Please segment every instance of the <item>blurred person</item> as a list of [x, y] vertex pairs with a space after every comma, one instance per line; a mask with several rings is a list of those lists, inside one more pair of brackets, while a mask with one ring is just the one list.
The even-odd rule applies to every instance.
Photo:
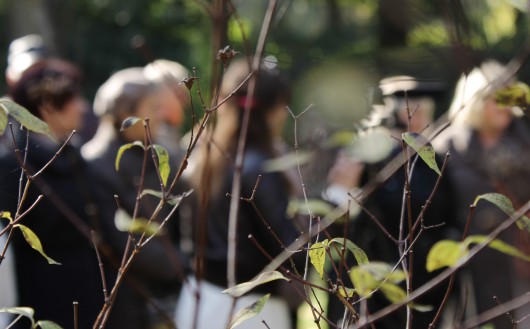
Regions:
[[[26, 210], [41, 195], [45, 196], [20, 222], [31, 229], [40, 240], [47, 255], [62, 265], [51, 265], [36, 251], [29, 246], [18, 229], [14, 230], [11, 246], [15, 253], [16, 276], [18, 283], [18, 304], [35, 309], [35, 318], [41, 320], [51, 320], [64, 327], [72, 327], [74, 317], [71, 304], [75, 301], [79, 303], [79, 328], [90, 328], [103, 303], [102, 288], [97, 259], [91, 244], [89, 231], [95, 221], [93, 210], [92, 191], [87, 180], [87, 168], [76, 147], [69, 142], [57, 153], [70, 134], [81, 126], [83, 114], [86, 110], [86, 102], [82, 96], [81, 73], [78, 67], [66, 61], [55, 59], [44, 59], [32, 65], [11, 88], [10, 95], [13, 100], [47, 123], [55, 142], [47, 136], [31, 132], [28, 140], [26, 131], [21, 128], [14, 129], [16, 144], [23, 154], [16, 154], [13, 144], [9, 147], [11, 151], [3, 153], [0, 162], [0, 209], [16, 214], [19, 195], [19, 184], [29, 185], [22, 211]], [[21, 179], [21, 155], [25, 160], [25, 166], [31, 175], [42, 168], [52, 159], [51, 164], [38, 176], [29, 181], [25, 176]], [[30, 326], [27, 319], [21, 319], [14, 327], [21, 328]]]
[[[242, 121], [247, 101], [250, 105], [250, 118], [241, 178], [241, 197], [250, 197], [260, 175], [260, 183], [254, 194], [253, 204], [240, 200], [239, 207], [236, 259], [236, 283], [250, 281], [269, 263], [269, 259], [248, 239], [250, 233], [273, 258], [282, 251], [282, 246], [272, 235], [260, 218], [259, 212], [282, 242], [287, 246], [298, 237], [299, 233], [294, 222], [286, 216], [286, 208], [294, 187], [284, 172], [267, 172], [263, 165], [269, 160], [277, 158], [283, 150], [282, 130], [288, 115], [286, 107], [290, 100], [290, 87], [277, 68], [269, 68], [262, 66], [257, 74], [255, 92], [251, 99], [247, 93], [248, 82], [241, 88], [224, 104], [218, 109], [216, 125], [211, 134], [211, 142], [205, 138], [194, 152], [187, 177], [198, 196], [199, 201], [209, 199], [209, 206], [204, 211], [205, 219], [199, 214], [194, 217], [199, 238], [204, 233], [205, 244], [201, 245], [201, 237], [195, 243], [196, 257], [200, 257], [200, 249], [205, 248], [202, 261], [203, 267], [196, 275], [203, 279], [198, 281], [191, 275], [181, 290], [175, 318], [178, 328], [191, 329], [193, 325], [195, 308], [199, 307], [197, 328], [223, 328], [227, 325], [233, 298], [221, 292], [228, 287], [227, 277], [228, 257], [228, 235], [230, 199], [226, 194], [231, 192], [237, 143], [240, 137]], [[272, 292], [271, 297], [259, 315], [239, 325], [238, 328], [257, 328], [263, 318], [271, 328], [288, 329], [292, 327], [288, 302], [282, 298], [278, 281], [259, 287], [249, 294], [238, 299], [236, 310], [249, 305], [263, 296], [262, 292]], [[228, 96], [248, 76], [249, 70], [247, 61], [236, 61], [230, 65], [225, 75], [221, 92], [221, 98]], [[196, 304], [195, 289], [199, 289], [200, 301]]]
[[[347, 157], [358, 162], [357, 171], [364, 170], [364, 174], [358, 174], [355, 184], [359, 189], [375, 183], [377, 187], [363, 200], [363, 204], [395, 240], [408, 236], [408, 211], [404, 208], [405, 170], [404, 165], [398, 166], [384, 182], [377, 182], [383, 169], [396, 158], [403, 158], [401, 134], [407, 132], [422, 133], [432, 122], [435, 111], [434, 98], [442, 92], [443, 85], [438, 82], [425, 82], [406, 75], [382, 79], [380, 83], [382, 94], [382, 104], [374, 104], [372, 112], [362, 123], [367, 131], [360, 132], [357, 143], [343, 151]], [[362, 211], [352, 221], [348, 231], [351, 240], [364, 250], [372, 261], [382, 261], [393, 266], [401, 259], [399, 244], [392, 240], [370, 217], [366, 212]], [[433, 190], [439, 176], [419, 158], [410, 172], [411, 207], [410, 215], [414, 223]], [[436, 273], [427, 273], [426, 268], [426, 256], [431, 246], [449, 233], [450, 224], [440, 228], [424, 230], [414, 244], [412, 289], [416, 289], [434, 277]], [[444, 223], [449, 224], [452, 215], [449, 206], [450, 185], [443, 179], [436, 194], [424, 216], [424, 225], [429, 226]], [[434, 316], [443, 297], [444, 288], [434, 289], [417, 300], [419, 304], [434, 306], [434, 311], [422, 312], [413, 311], [412, 328], [427, 328]], [[374, 323], [377, 327], [402, 329], [406, 323], [406, 312], [403, 308]], [[377, 292], [367, 300], [367, 311], [373, 313], [391, 304], [382, 293]], [[330, 317], [335, 321], [341, 321], [345, 307], [333, 298], [330, 302]], [[401, 218], [406, 219], [401, 230]], [[329, 175], [335, 174], [333, 167]], [[436, 158], [439, 165], [442, 159]], [[411, 163], [415, 157], [411, 157]]]
[[163, 59], [158, 59], [145, 66], [144, 71], [147, 78], [161, 84], [162, 89], [159, 96], [161, 103], [161, 116], [164, 118], [157, 130], [156, 140], [164, 146], [180, 153], [183, 152], [179, 149], [180, 129], [184, 123], [184, 111], [189, 102], [189, 93], [183, 81], [189, 74], [188, 70], [180, 63]]
[[[454, 98], [448, 113], [452, 124], [437, 141], [437, 150], [449, 151], [451, 155], [447, 171], [448, 177], [454, 186], [453, 206], [456, 211], [456, 220], [463, 230], [472, 204], [477, 196], [487, 193], [499, 193], [508, 197], [516, 209], [525, 203], [530, 199], [530, 190], [528, 183], [530, 176], [530, 169], [527, 164], [530, 160], [530, 132], [522, 119], [514, 116], [514, 107], [500, 103], [495, 94], [516, 82], [514, 78], [500, 84], [500, 80], [506, 73], [506, 67], [495, 61], [490, 60], [475, 68], [467, 75], [463, 75], [456, 85]], [[470, 293], [467, 305], [461, 305], [472, 312], [474, 307], [478, 314], [521, 295], [530, 290], [528, 263], [518, 263], [524, 267], [522, 271], [518, 270], [517, 263], [510, 257], [492, 249], [487, 248], [478, 253], [462, 271], [470, 274], [471, 283], [467, 284], [466, 288]], [[471, 219], [469, 235], [479, 234], [486, 235], [491, 232], [508, 217], [495, 206], [486, 202], [479, 202]], [[528, 240], [528, 232], [519, 230], [514, 226], [497, 237], [507, 243], [518, 246], [518, 239]], [[507, 328], [512, 326], [509, 317], [502, 315], [491, 321], [496, 328]], [[524, 252], [529, 253], [528, 242]], [[521, 322], [518, 327], [526, 324]]]
[[[95, 113], [100, 117], [100, 123], [94, 138], [83, 146], [82, 153], [89, 164], [92, 174], [91, 178], [97, 189], [97, 199], [101, 221], [102, 235], [113, 249], [119, 261], [125, 250], [129, 234], [116, 229], [115, 221], [120, 214], [118, 210], [124, 211], [132, 218], [138, 202], [138, 212], [137, 217], [150, 218], [157, 208], [159, 200], [149, 195], [137, 199], [139, 184], [143, 183], [142, 188], [160, 191], [161, 184], [150, 151], [146, 162], [145, 174], [141, 175], [144, 162], [144, 150], [139, 147], [133, 147], [125, 151], [121, 157], [119, 171], [115, 168], [116, 157], [122, 145], [139, 141], [144, 142], [144, 125], [138, 123], [120, 132], [121, 123], [128, 117], [149, 118], [149, 130], [153, 136], [158, 136], [158, 130], [165, 119], [161, 98], [163, 91], [161, 85], [147, 78], [142, 67], [135, 67], [121, 70], [113, 74], [97, 91], [94, 102]], [[172, 217], [159, 237], [152, 240], [138, 254], [127, 276], [128, 280], [120, 288], [109, 318], [108, 328], [148, 328], [160, 319], [152, 318], [148, 305], [149, 299], [137, 290], [138, 286], [147, 291], [155, 298], [176, 297], [179, 282], [178, 269], [174, 267], [178, 240], [178, 220]], [[108, 283], [115, 282], [117, 275], [117, 267], [111, 265], [106, 268]], [[166, 205], [155, 221], [160, 222], [169, 212], [170, 205]], [[175, 156], [170, 152], [169, 164], [175, 169]], [[163, 305], [161, 307], [174, 309], [174, 301], [171, 306]]]

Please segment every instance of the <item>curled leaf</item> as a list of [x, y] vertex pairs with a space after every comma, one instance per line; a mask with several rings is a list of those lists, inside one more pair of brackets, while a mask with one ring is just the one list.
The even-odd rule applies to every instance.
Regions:
[[115, 214], [114, 221], [117, 229], [123, 232], [130, 232], [136, 234], [141, 234], [145, 233], [148, 237], [158, 233], [160, 226], [159, 224], [153, 221], [149, 222], [146, 218], [137, 218], [133, 220], [127, 213], [124, 209], [118, 209]]
[[116, 171], [120, 170], [119, 169], [120, 161], [122, 156], [125, 151], [135, 146], [142, 147], [140, 148], [144, 149], [144, 146], [142, 142], [140, 141], [135, 141], [135, 142], [122, 145], [119, 149], [116, 157], [115, 164]]
[[341, 238], [333, 238], [329, 243], [330, 246], [333, 243], [337, 243], [346, 247], [354, 256], [356, 260], [359, 265], [369, 263], [368, 257], [367, 256], [365, 252], [351, 241], [347, 239]]
[[312, 244], [310, 248], [309, 253], [310, 260], [313, 265], [319, 274], [321, 278], [323, 278], [325, 259], [326, 261], [326, 249], [328, 245], [328, 241], [326, 238], [325, 240]]
[[271, 271], [269, 272], [265, 272], [261, 274], [258, 278], [252, 281], [242, 283], [235, 286], [227, 289], [222, 292], [228, 294], [234, 297], [239, 297], [243, 295], [257, 286], [266, 283], [277, 280], [284, 280], [288, 281], [289, 280], [278, 271]]
[[12, 307], [10, 308], [0, 308], [0, 313], [8, 313], [17, 315], [21, 315], [31, 320], [33, 327], [35, 323], [34, 318], [34, 311], [32, 308], [28, 307]]
[[458, 242], [450, 240], [441, 240], [436, 243], [430, 250], [427, 256], [426, 267], [427, 271], [430, 272], [437, 270], [443, 267], [451, 267], [457, 264], [458, 261], [467, 254], [467, 249], [465, 246]]
[[0, 107], [3, 107], [7, 113], [23, 126], [27, 129], [34, 132], [44, 134], [48, 136], [53, 139], [48, 124], [32, 114], [28, 110], [21, 106], [11, 101], [4, 99], [0, 99]]
[[2, 211], [1, 213], [0, 211], [0, 218], [4, 218], [10, 220], [8, 221], [12, 223], [13, 221], [13, 220], [10, 212], [6, 211]]
[[411, 148], [415, 150], [423, 161], [432, 169], [439, 175], [441, 175], [441, 172], [438, 167], [436, 162], [434, 149], [430, 142], [425, 137], [419, 134], [408, 132], [401, 135], [403, 139]]
[[154, 143], [153, 147], [156, 153], [158, 160], [158, 167], [161, 178], [164, 186], [166, 187], [170, 172], [169, 157], [168, 151], [163, 147], [159, 145], [155, 144]]
[[143, 120], [137, 117], [127, 117], [122, 123], [120, 130], [121, 131], [123, 131], [129, 128], [139, 122], [143, 121]]
[[[496, 206], [508, 215], [511, 216], [516, 212], [511, 201], [508, 197], [498, 193], [488, 193], [477, 196], [474, 202], [475, 207], [477, 205], [478, 201], [483, 200], [490, 202]], [[518, 219], [516, 223], [519, 229], [524, 229], [530, 233], [530, 220], [527, 216], [523, 215]]]
[[36, 250], [47, 260], [49, 264], [56, 265], [62, 265], [51, 258], [46, 255], [44, 251], [41, 243], [39, 239], [35, 233], [32, 230], [25, 226], [21, 224], [17, 224], [13, 226], [16, 227], [20, 229], [24, 237], [27, 242], [32, 248]]
[[267, 294], [252, 304], [244, 308], [237, 312], [237, 314], [233, 317], [231, 322], [228, 329], [232, 329], [246, 320], [255, 316], [260, 313], [268, 300], [271, 294]]

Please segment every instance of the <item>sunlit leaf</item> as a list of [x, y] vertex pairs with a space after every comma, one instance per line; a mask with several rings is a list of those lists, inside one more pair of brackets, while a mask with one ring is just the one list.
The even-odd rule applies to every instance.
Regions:
[[2, 211], [1, 213], [0, 211], [0, 218], [4, 218], [10, 220], [8, 221], [13, 222], [13, 220], [10, 212], [6, 211]]
[[426, 268], [428, 272], [432, 272], [443, 267], [451, 267], [457, 264], [458, 261], [467, 254], [467, 249], [465, 246], [458, 242], [450, 240], [441, 240], [436, 243], [430, 250], [427, 256], [426, 264]]
[[310, 260], [313, 265], [319, 274], [321, 278], [323, 278], [325, 259], [326, 261], [326, 248], [328, 245], [328, 241], [326, 238], [325, 240], [312, 244], [310, 248], [309, 253]]
[[137, 234], [141, 234], [145, 232], [146, 236], [151, 236], [159, 232], [160, 226], [159, 224], [153, 221], [149, 222], [146, 218], [137, 218], [133, 220], [126, 211], [122, 209], [118, 209], [115, 214], [114, 221], [117, 229], [123, 232], [129, 232]]
[[311, 214], [318, 216], [326, 216], [334, 210], [334, 207], [329, 203], [320, 199], [308, 199], [307, 202], [302, 199], [296, 199], [292, 198], [289, 202], [287, 213], [290, 217], [294, 217], [296, 214], [307, 215], [311, 212]]
[[140, 148], [144, 149], [144, 146], [142, 142], [140, 141], [135, 141], [135, 142], [122, 145], [119, 149], [117, 153], [115, 164], [116, 171], [120, 170], [119, 169], [120, 161], [122, 156], [125, 151], [135, 146], [142, 147]]
[[387, 282], [385, 282], [381, 284], [380, 289], [381, 291], [388, 300], [393, 303], [397, 303], [405, 299], [407, 296], [406, 292], [402, 288], [397, 285], [393, 283]]
[[[487, 193], [489, 194], [484, 194], [477, 196], [474, 202], [475, 207], [477, 205], [478, 201], [483, 200], [487, 201], [495, 205], [508, 215], [510, 216], [514, 214], [515, 210], [511, 201], [509, 198], [501, 194], [495, 193]], [[519, 229], [524, 229], [530, 233], [530, 220], [527, 216], [523, 215], [518, 219], [516, 223]]]
[[271, 271], [260, 274], [258, 278], [252, 281], [241, 283], [231, 288], [224, 290], [223, 293], [229, 294], [234, 297], [239, 297], [243, 295], [257, 286], [273, 281], [278, 280], [284, 280], [289, 281], [284, 275], [277, 271]]
[[357, 266], [350, 269], [350, 278], [352, 282], [357, 293], [362, 297], [367, 297], [379, 286], [380, 282], [379, 280], [375, 279], [373, 275], [368, 271], [364, 270], [361, 266]]
[[411, 148], [415, 150], [423, 161], [432, 169], [439, 175], [441, 175], [441, 172], [438, 167], [436, 162], [434, 149], [430, 142], [426, 138], [420, 134], [408, 132], [401, 135], [403, 139]]
[[2, 99], [0, 102], [0, 106], [4, 108], [8, 113], [12, 117], [28, 130], [38, 133], [44, 134], [52, 137], [48, 126], [45, 122], [40, 119], [32, 114], [25, 108], [13, 102], [8, 100]]
[[[523, 260], [530, 261], [530, 256], [524, 253], [515, 247], [504, 242], [498, 239], [495, 239], [488, 244], [488, 248], [489, 247], [505, 254], [522, 259]], [[481, 235], [474, 235], [469, 237], [463, 242], [467, 245], [472, 244], [479, 244], [487, 241], [488, 237]]]
[[310, 161], [312, 154], [311, 152], [304, 152], [298, 151], [300, 152], [295, 152], [289, 153], [271, 160], [265, 161], [263, 165], [263, 170], [266, 172], [273, 172], [284, 171], [288, 169], [293, 168], [299, 165], [302, 165]]
[[32, 308], [28, 307], [13, 307], [9, 308], [0, 308], [0, 313], [8, 313], [17, 315], [21, 315], [29, 319], [31, 319], [30, 320], [33, 326], [35, 324], [34, 319], [34, 311]]
[[1, 107], [0, 108], [0, 135], [3, 135], [7, 126], [8, 122], [8, 116], [6, 111]]
[[120, 131], [123, 131], [129, 128], [139, 122], [143, 121], [143, 120], [137, 117], [127, 117], [122, 123], [122, 127], [121, 125]]
[[17, 224], [13, 226], [16, 227], [20, 229], [25, 239], [31, 247], [37, 251], [47, 260], [49, 264], [56, 265], [62, 265], [51, 258], [46, 255], [44, 251], [41, 243], [39, 239], [35, 233], [32, 230], [25, 226], [21, 224]]
[[497, 104], [501, 106], [512, 107], [518, 107], [522, 109], [527, 109], [530, 104], [530, 87], [522, 82], [517, 82], [495, 92], [495, 100]]
[[346, 298], [354, 297], [353, 296], [355, 292], [355, 289], [350, 288], [346, 287], [339, 286], [337, 290], [338, 293], [342, 296]]
[[158, 167], [162, 181], [164, 186], [166, 186], [169, 176], [170, 172], [169, 157], [168, 151], [163, 147], [159, 145], [155, 144], [153, 146], [157, 156], [158, 160]]
[[229, 329], [232, 329], [246, 320], [255, 316], [259, 314], [268, 300], [271, 294], [267, 294], [252, 304], [242, 309], [235, 314], [229, 326]]
[[354, 256], [356, 260], [359, 265], [366, 264], [369, 262], [368, 258], [365, 252], [351, 241], [347, 239], [341, 238], [333, 238], [329, 243], [330, 246], [333, 243], [337, 243], [346, 247]]
[[46, 320], [42, 320], [37, 322], [37, 326], [38, 326], [43, 329], [61, 329], [63, 328], [54, 322]]

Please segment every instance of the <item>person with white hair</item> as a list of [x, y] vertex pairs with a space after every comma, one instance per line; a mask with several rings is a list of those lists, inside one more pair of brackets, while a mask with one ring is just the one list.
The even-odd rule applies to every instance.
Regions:
[[[82, 153], [92, 171], [91, 179], [95, 185], [103, 238], [112, 248], [121, 260], [130, 234], [117, 230], [115, 223], [124, 212], [132, 218], [134, 213], [137, 217], [149, 218], [156, 213], [159, 199], [149, 196], [138, 198], [138, 188], [156, 190], [160, 190], [161, 183], [150, 152], [146, 162], [144, 149], [139, 147], [131, 147], [121, 154], [119, 170], [116, 170], [116, 159], [122, 145], [139, 141], [146, 142], [144, 125], [137, 123], [121, 131], [122, 122], [129, 117], [136, 117], [147, 121], [152, 136], [156, 136], [161, 123], [164, 119], [161, 110], [161, 85], [147, 78], [142, 67], [134, 67], [121, 70], [113, 74], [97, 91], [94, 102], [94, 111], [100, 118], [100, 123], [94, 138], [83, 146]], [[174, 215], [159, 236], [148, 243], [138, 254], [126, 278], [133, 278], [134, 285], [127, 279], [120, 288], [111, 312], [107, 328], [147, 328], [152, 325], [147, 301], [137, 288], [139, 286], [157, 297], [175, 296], [179, 280], [178, 271], [174, 266], [174, 261], [178, 232], [177, 222]], [[118, 268], [109, 264], [106, 268], [108, 284], [115, 282]], [[158, 214], [156, 221], [162, 220], [170, 212], [167, 204]], [[169, 164], [174, 168], [176, 164], [174, 155], [169, 151]], [[180, 185], [174, 193], [181, 191]]]
[[[511, 76], [506, 67], [495, 61], [489, 60], [460, 78], [456, 87], [453, 101], [450, 107], [449, 114], [451, 125], [434, 144], [437, 151], [451, 154], [446, 174], [454, 188], [453, 203], [456, 213], [456, 220], [463, 230], [472, 204], [477, 196], [487, 193], [499, 193], [508, 197], [516, 209], [530, 200], [530, 190], [528, 183], [530, 176], [530, 132], [524, 122], [516, 115], [521, 109], [499, 96], [517, 84], [515, 77]], [[461, 305], [472, 313], [474, 305], [478, 314], [525, 293], [529, 290], [530, 268], [528, 264], [519, 263], [507, 256], [487, 247], [474, 257], [468, 265], [472, 283], [466, 286], [466, 290], [472, 292], [467, 305]], [[471, 219], [469, 235], [488, 235], [508, 217], [495, 206], [486, 202], [478, 202]], [[528, 232], [519, 230], [514, 226], [497, 237], [505, 242], [513, 245], [524, 246], [519, 240], [528, 241]], [[503, 314], [492, 321], [496, 328], [511, 328], [510, 318]]]

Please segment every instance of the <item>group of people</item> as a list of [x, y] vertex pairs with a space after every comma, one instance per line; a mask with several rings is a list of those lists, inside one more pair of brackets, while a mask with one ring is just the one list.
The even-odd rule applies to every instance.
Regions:
[[[20, 223], [34, 231], [47, 255], [62, 265], [51, 265], [28, 245], [20, 229], [9, 232], [9, 253], [0, 265], [0, 304], [34, 307], [36, 319], [52, 320], [65, 328], [73, 327], [74, 315], [72, 303], [77, 302], [75, 318], [80, 328], [91, 328], [103, 307], [110, 307], [110, 317], [102, 319], [107, 328], [149, 328], [164, 321], [182, 328], [225, 328], [232, 312], [252, 303], [266, 293], [272, 294], [261, 315], [241, 324], [239, 328], [257, 328], [265, 321], [270, 328], [293, 329], [294, 311], [306, 292], [281, 280], [263, 285], [233, 304], [233, 298], [221, 292], [232, 284], [250, 281], [277, 255], [310, 228], [307, 220], [286, 216], [290, 198], [301, 196], [303, 178], [289, 170], [266, 170], [267, 164], [288, 152], [282, 135], [291, 96], [289, 82], [276, 66], [263, 65], [253, 74], [248, 60], [234, 61], [225, 73], [218, 100], [227, 99], [215, 112], [205, 130], [193, 126], [193, 147], [186, 169], [170, 193], [175, 196], [193, 190], [193, 194], [174, 213], [172, 204], [142, 190], [160, 191], [164, 183], [148, 143], [159, 144], [167, 149], [171, 183], [186, 152], [179, 142], [179, 132], [190, 97], [184, 81], [188, 76], [187, 70], [176, 62], [157, 60], [144, 67], [125, 68], [110, 75], [97, 91], [93, 104], [93, 116], [86, 116], [89, 106], [83, 97], [82, 70], [68, 61], [43, 56], [42, 49], [34, 44], [21, 53], [33, 60], [16, 74], [8, 67], [9, 97], [48, 124], [52, 137], [29, 133], [14, 121], [0, 148], [0, 210], [22, 217]], [[414, 249], [414, 289], [434, 277], [425, 271], [425, 258], [430, 247], [441, 238], [458, 239], [464, 228], [471, 203], [477, 195], [495, 191], [508, 196], [516, 207], [525, 203], [530, 196], [525, 181], [530, 174], [525, 162], [530, 135], [527, 118], [515, 116], [513, 106], [500, 103], [495, 97], [496, 91], [512, 84], [514, 79], [498, 79], [507, 70], [497, 62], [487, 62], [459, 81], [448, 117], [452, 124], [434, 143], [441, 160], [447, 150], [451, 155], [446, 172], [426, 213], [422, 212], [437, 180], [437, 175], [420, 160], [410, 172], [399, 169], [364, 201], [367, 211], [354, 215], [347, 235], [367, 252], [370, 258], [396, 264], [401, 257], [399, 242], [409, 232], [399, 224], [409, 211], [414, 220], [421, 212], [425, 222]], [[528, 271], [525, 263], [518, 263], [494, 250], [483, 251], [469, 264], [471, 284], [464, 278], [457, 281], [478, 314], [498, 304], [492, 296], [505, 303], [528, 290]], [[396, 132], [424, 133], [434, 114], [434, 102], [426, 97], [414, 97], [414, 88], [403, 87], [388, 93], [385, 102], [394, 102], [384, 118]], [[327, 175], [329, 188], [322, 195], [330, 202], [342, 206], [352, 203], [348, 193], [374, 178], [387, 161], [366, 165], [341, 153]], [[469, 234], [486, 234], [507, 217], [492, 207], [481, 204], [475, 211]], [[123, 216], [138, 219], [152, 219], [164, 228], [148, 244], [140, 246], [141, 236], [123, 229]], [[238, 203], [237, 235], [230, 237], [231, 197], [234, 176], [239, 177], [241, 199]], [[500, 238], [530, 251], [525, 234], [513, 229]], [[379, 322], [385, 328], [402, 328], [406, 320], [399, 312]], [[292, 262], [286, 265], [290, 270], [303, 272], [306, 253], [293, 251]], [[330, 297], [328, 320], [342, 321], [344, 308]], [[445, 289], [436, 289], [418, 302], [424, 304], [440, 305]], [[434, 316], [433, 311], [423, 315], [414, 313], [413, 327], [427, 327]], [[371, 314], [389, 303], [375, 294], [366, 306]], [[89, 139], [71, 133], [87, 124], [98, 125]], [[121, 130], [123, 121], [131, 117], [148, 119], [148, 128], [138, 123]], [[403, 189], [410, 178], [410, 205], [405, 211]], [[238, 164], [238, 149], [242, 135], [246, 138], [243, 162]], [[235, 242], [235, 268], [230, 268], [229, 248]], [[494, 320], [497, 328], [506, 327], [511, 319], [500, 317]], [[26, 328], [30, 323], [18, 318], [13, 327]], [[396, 145], [389, 158], [402, 152], [401, 145]], [[115, 296], [112, 288], [118, 280], [121, 284]], [[16, 294], [2, 291], [16, 286]], [[132, 256], [133, 262], [129, 265], [123, 255]], [[131, 147], [122, 152], [121, 146], [129, 143]]]

